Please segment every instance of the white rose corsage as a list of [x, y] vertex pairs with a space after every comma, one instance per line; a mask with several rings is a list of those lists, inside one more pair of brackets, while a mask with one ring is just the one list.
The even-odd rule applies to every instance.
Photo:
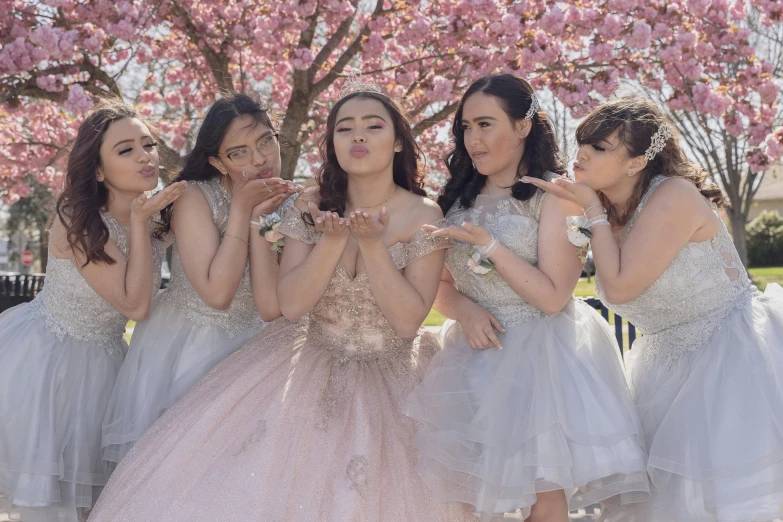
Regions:
[[274, 212], [270, 214], [259, 216], [258, 220], [251, 220], [251, 227], [258, 230], [260, 235], [271, 244], [270, 249], [271, 250], [279, 254], [284, 245], [284, 236], [277, 230], [281, 222], [281, 217], [276, 213]]
[[480, 275], [485, 275], [491, 272], [494, 268], [494, 264], [489, 261], [489, 257], [493, 254], [498, 247], [500, 243], [492, 236], [490, 242], [484, 245], [474, 245], [472, 250], [468, 255], [468, 259], [466, 266], [474, 273]]
[[474, 273], [480, 275], [486, 275], [494, 269], [494, 265], [489, 260], [482, 258], [481, 254], [478, 250], [474, 249], [472, 251], [468, 256], [468, 260], [466, 266]]
[[583, 262], [586, 258], [592, 234], [590, 230], [587, 226], [589, 223], [589, 219], [583, 216], [569, 216], [566, 218], [567, 226], [567, 235], [569, 242], [578, 248], [577, 255]]

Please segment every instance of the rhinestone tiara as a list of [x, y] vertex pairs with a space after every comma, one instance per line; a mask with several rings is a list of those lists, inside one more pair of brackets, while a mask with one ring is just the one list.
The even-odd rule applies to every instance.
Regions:
[[361, 72], [352, 74], [348, 77], [339, 94], [338, 100], [343, 98], [351, 94], [359, 92], [371, 92], [379, 94], [384, 94], [380, 86], [371, 82], [363, 80]]

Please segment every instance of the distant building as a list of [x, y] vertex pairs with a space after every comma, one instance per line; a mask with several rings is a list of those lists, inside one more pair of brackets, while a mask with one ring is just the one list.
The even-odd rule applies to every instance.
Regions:
[[748, 221], [751, 221], [764, 211], [776, 211], [783, 217], [783, 166], [777, 165], [765, 173], [761, 184], [751, 204], [748, 216]]
[[0, 271], [7, 271], [9, 268], [9, 256], [8, 243], [7, 239], [0, 237]]

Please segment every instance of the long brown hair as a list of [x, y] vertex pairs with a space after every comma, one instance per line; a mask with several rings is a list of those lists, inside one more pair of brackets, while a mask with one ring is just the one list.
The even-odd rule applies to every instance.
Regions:
[[682, 177], [693, 183], [705, 198], [721, 206], [725, 200], [721, 191], [716, 185], [707, 182], [708, 174], [704, 169], [689, 161], [679, 143], [679, 134], [673, 124], [653, 102], [640, 97], [626, 97], [602, 105], [593, 110], [578, 127], [576, 133], [578, 146], [595, 144], [617, 131], [619, 141], [625, 148], [630, 157], [643, 156], [650, 146], [653, 136], [662, 125], [667, 125], [673, 130], [674, 135], [639, 174], [634, 190], [626, 205], [625, 211], [621, 213], [611, 203], [605, 195], [599, 192], [599, 197], [608, 214], [609, 222], [616, 226], [623, 226], [628, 223], [638, 207], [653, 178], [659, 175], [670, 177]]
[[66, 232], [66, 238], [70, 248], [82, 253], [86, 259], [84, 266], [90, 263], [99, 263], [114, 264], [115, 260], [105, 252], [104, 248], [110, 237], [109, 231], [99, 212], [107, 206], [109, 193], [105, 183], [97, 181], [97, 171], [101, 164], [100, 150], [105, 133], [111, 124], [126, 118], [142, 120], [151, 130], [152, 128], [131, 105], [117, 99], [104, 99], [87, 116], [80, 127], [68, 157], [63, 190], [56, 202], [55, 209], [56, 215], [64, 225]]
[[[199, 129], [193, 149], [184, 159], [184, 166], [173, 182], [182, 181], [203, 181], [221, 177], [221, 172], [209, 162], [209, 158], [219, 155], [219, 149], [227, 133], [229, 127], [234, 120], [244, 115], [250, 115], [255, 125], [263, 125], [276, 132], [277, 127], [270, 115], [267, 107], [256, 97], [241, 93], [224, 93], [222, 97], [214, 102], [208, 111]], [[161, 213], [161, 223], [156, 229], [156, 236], [161, 238], [166, 236], [170, 231], [173, 208], [173, 203], [167, 206]]]
[[[453, 148], [448, 154], [445, 161], [450, 177], [438, 199], [438, 203], [445, 215], [457, 200], [463, 208], [472, 207], [478, 194], [487, 181], [487, 177], [476, 170], [465, 145], [462, 118], [464, 104], [469, 97], [478, 92], [495, 97], [504, 111], [512, 122], [521, 120], [525, 117], [533, 102], [535, 95], [533, 88], [527, 81], [509, 74], [485, 76], [471, 84], [459, 102], [452, 126]], [[517, 167], [517, 177], [526, 176], [542, 179], [547, 171], [562, 175], [566, 173], [552, 125], [545, 111], [540, 109], [533, 115], [531, 131], [525, 139], [525, 148], [524, 153]], [[533, 185], [517, 180], [512, 186], [512, 196], [516, 199], [522, 201], [529, 199], [539, 190]]]
[[[337, 115], [341, 107], [350, 100], [362, 98], [376, 100], [383, 104], [392, 119], [396, 139], [400, 142], [403, 150], [395, 153], [393, 161], [393, 177], [394, 183], [404, 189], [421, 196], [426, 196], [424, 189], [424, 176], [420, 171], [419, 160], [422, 155], [413, 135], [409, 121], [399, 104], [385, 95], [372, 92], [359, 92], [348, 95], [337, 102], [328, 115], [325, 133], [319, 144], [319, 148], [322, 164], [315, 176], [319, 186], [319, 211], [329, 210], [343, 216], [346, 207], [348, 183], [347, 173], [340, 167], [334, 145], [334, 137]], [[307, 212], [303, 217], [308, 223], [313, 220]]]

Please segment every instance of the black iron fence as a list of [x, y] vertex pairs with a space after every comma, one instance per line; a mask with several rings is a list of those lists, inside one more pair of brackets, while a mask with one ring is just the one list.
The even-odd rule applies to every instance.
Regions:
[[637, 337], [636, 327], [631, 323], [624, 319], [619, 315], [612, 312], [596, 297], [583, 298], [584, 301], [601, 313], [602, 317], [611, 324], [613, 318], [615, 335], [616, 339], [622, 353], [624, 353], [632, 348], [632, 346]]
[[33, 299], [43, 287], [44, 279], [44, 274], [2, 274], [0, 277], [0, 313], [7, 309], [22, 303], [27, 302]]

